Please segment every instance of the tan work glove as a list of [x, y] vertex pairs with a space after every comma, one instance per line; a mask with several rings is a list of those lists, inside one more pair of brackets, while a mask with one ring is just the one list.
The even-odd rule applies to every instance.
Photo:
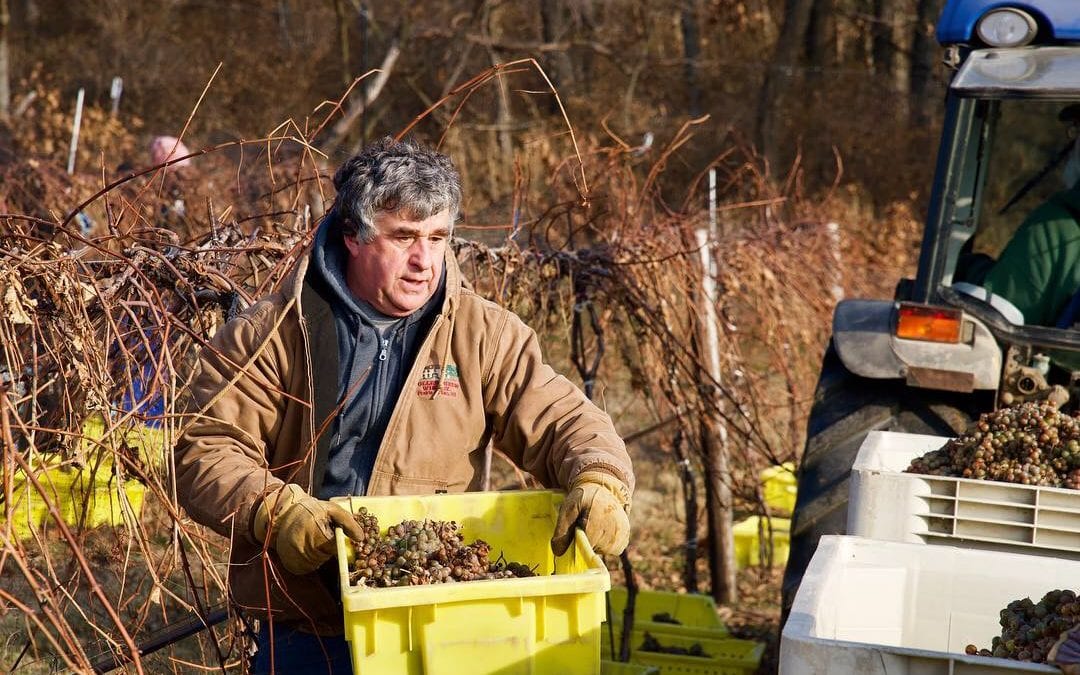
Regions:
[[306, 493], [298, 484], [287, 484], [280, 490], [265, 497], [256, 512], [253, 523], [253, 534], [258, 541], [267, 543], [276, 550], [284, 567], [293, 574], [302, 575], [312, 573], [335, 554], [336, 546], [332, 525], [339, 525], [351, 539], [363, 538], [362, 528], [352, 515], [344, 508], [336, 504], [318, 499]]
[[1053, 645], [1048, 654], [1046, 660], [1048, 664], [1057, 665], [1065, 675], [1080, 675], [1080, 624], [1062, 633], [1057, 642]]
[[574, 480], [562, 505], [551, 542], [551, 547], [556, 556], [562, 555], [572, 543], [576, 526], [583, 530], [594, 550], [600, 553], [617, 555], [623, 553], [629, 542], [630, 525], [628, 515], [630, 504], [629, 489], [616, 477], [606, 472], [585, 470]]

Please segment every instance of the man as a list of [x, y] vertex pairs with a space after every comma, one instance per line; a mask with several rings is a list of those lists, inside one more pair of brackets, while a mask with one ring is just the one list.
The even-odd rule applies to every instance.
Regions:
[[[460, 179], [449, 158], [411, 143], [384, 139], [347, 161], [335, 174], [336, 203], [319, 227], [313, 245], [281, 289], [224, 326], [203, 353], [185, 405], [194, 418], [176, 445], [176, 473], [180, 502], [194, 519], [232, 538], [230, 585], [232, 597], [247, 614], [273, 618], [276, 668], [327, 664], [333, 672], [350, 672], [338, 591], [323, 580], [334, 575], [332, 525], [354, 534], [358, 526], [342, 508], [325, 500], [340, 495], [425, 494], [479, 489], [484, 449], [490, 439], [518, 465], [547, 485], [569, 491], [551, 542], [556, 555], [565, 551], [578, 525], [599, 552], [618, 554], [628, 545], [628, 510], [634, 481], [629, 457], [609, 418], [542, 360], [536, 336], [517, 316], [478, 296], [464, 285], [448, 243], [461, 201]], [[269, 672], [269, 622], [264, 621], [258, 634], [255, 672]]]
[[[1075, 316], [1076, 307], [1071, 307], [1073, 298], [1080, 289], [1080, 180], [1080, 143], [1074, 142], [1063, 172], [1064, 190], [1056, 193], [1029, 214], [987, 273], [982, 285], [990, 291], [1007, 299], [1019, 309], [1028, 325], [1071, 327], [1080, 316]], [[1062, 121], [1080, 122], [1080, 109], [1070, 106], [1062, 112]]]

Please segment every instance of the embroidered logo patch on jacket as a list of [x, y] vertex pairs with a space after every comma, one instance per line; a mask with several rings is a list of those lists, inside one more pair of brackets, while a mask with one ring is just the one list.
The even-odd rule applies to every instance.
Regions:
[[458, 397], [460, 390], [460, 384], [458, 370], [456, 364], [447, 364], [443, 370], [440, 382], [440, 367], [436, 364], [432, 364], [423, 368], [420, 378], [417, 384], [417, 396], [425, 398], [433, 398], [437, 391], [437, 396]]

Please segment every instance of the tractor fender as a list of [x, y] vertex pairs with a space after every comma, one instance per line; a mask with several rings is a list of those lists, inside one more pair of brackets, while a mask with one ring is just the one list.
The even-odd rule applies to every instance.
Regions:
[[840, 360], [850, 372], [868, 379], [903, 379], [911, 386], [948, 391], [969, 392], [976, 390], [997, 390], [1002, 370], [1002, 352], [994, 336], [983, 323], [968, 313], [964, 313], [963, 339], [957, 345], [898, 338], [894, 334], [898, 304], [891, 301], [852, 299], [841, 301], [836, 307], [833, 320], [833, 341]]

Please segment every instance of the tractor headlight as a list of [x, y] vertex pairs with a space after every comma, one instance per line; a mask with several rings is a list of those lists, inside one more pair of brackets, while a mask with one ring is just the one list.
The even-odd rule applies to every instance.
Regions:
[[1013, 8], [1003, 8], [990, 11], [979, 20], [976, 26], [976, 34], [981, 41], [991, 47], [1019, 47], [1029, 44], [1037, 34], [1038, 26], [1033, 17], [1026, 12]]

